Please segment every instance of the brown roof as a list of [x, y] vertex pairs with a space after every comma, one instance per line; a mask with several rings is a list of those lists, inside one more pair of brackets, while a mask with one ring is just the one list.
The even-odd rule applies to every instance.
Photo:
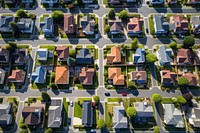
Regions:
[[162, 70], [161, 73], [161, 82], [166, 82], [164, 83], [168, 82], [171, 83], [175, 83], [175, 82], [177, 79], [177, 74], [174, 72], [169, 71], [171, 70]]
[[12, 74], [8, 77], [8, 80], [11, 82], [23, 82], [24, 80], [25, 72], [22, 70], [12, 70]]
[[181, 15], [174, 15], [172, 21], [173, 24], [174, 22], [175, 26], [175, 32], [178, 31], [188, 31], [188, 24], [189, 24], [188, 20], [184, 19]]
[[93, 85], [93, 78], [95, 70], [96, 69], [92, 68], [83, 67], [81, 70], [81, 72], [79, 76], [80, 80], [80, 82], [84, 85]]
[[188, 49], [178, 49], [177, 56], [177, 60], [178, 64], [184, 64], [182, 63], [187, 64], [192, 64], [192, 62], [190, 58], [191, 56], [191, 51]]
[[56, 49], [56, 53], [57, 51], [58, 58], [62, 60], [63, 59], [67, 59], [69, 56], [69, 47], [67, 46], [57, 46]]
[[124, 85], [124, 76], [125, 75], [121, 74], [121, 68], [108, 68], [108, 79], [112, 79], [113, 81], [113, 85]]
[[189, 81], [189, 85], [192, 86], [196, 86], [197, 84], [196, 76], [194, 74], [190, 73], [184, 73], [183, 77], [187, 78]]
[[107, 62], [110, 63], [120, 63], [121, 61], [121, 54], [120, 47], [116, 46], [112, 46], [114, 47], [111, 47], [111, 53], [109, 54], [107, 54]]
[[65, 15], [64, 18], [64, 31], [67, 33], [74, 33], [75, 31], [76, 26], [75, 25], [74, 16], [72, 15]]
[[109, 20], [110, 31], [121, 31], [121, 20]]
[[68, 73], [69, 71], [68, 66], [57, 66], [56, 68], [55, 83], [58, 84], [68, 84], [69, 82], [69, 77]]
[[145, 82], [147, 78], [146, 71], [133, 71], [135, 72], [131, 72], [131, 80], [135, 81], [140, 80], [145, 80]]
[[131, 18], [129, 23], [127, 24], [127, 28], [128, 32], [132, 32], [130, 31], [135, 32], [141, 32], [142, 30], [143, 20], [139, 19], [141, 18], [133, 17], [135, 18]]

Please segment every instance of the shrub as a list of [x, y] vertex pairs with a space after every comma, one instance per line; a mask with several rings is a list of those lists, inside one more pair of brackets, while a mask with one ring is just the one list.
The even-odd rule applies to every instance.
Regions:
[[157, 60], [157, 59], [156, 55], [152, 54], [153, 53], [150, 53], [146, 54], [146, 63], [152, 64], [156, 62]]
[[110, 32], [110, 27], [111, 26], [107, 25], [106, 26], [104, 29], [104, 30], [106, 33]]
[[138, 39], [136, 38], [135, 37], [133, 41], [132, 39], [131, 45], [131, 49], [135, 50], [139, 47], [138, 43]]
[[19, 9], [16, 13], [16, 17], [17, 16], [21, 18], [29, 16], [27, 14], [23, 9]]
[[177, 100], [179, 104], [186, 104], [187, 101], [186, 100], [183, 96], [179, 95], [181, 96], [177, 96]]
[[184, 38], [183, 42], [183, 46], [184, 48], [188, 48], [192, 47], [195, 43], [195, 40], [193, 36], [188, 36]]
[[69, 56], [72, 57], [74, 57], [74, 59], [76, 55], [76, 51], [73, 49], [72, 48], [69, 52]]
[[100, 100], [100, 97], [95, 95], [94, 97], [93, 95], [93, 98], [96, 104], [99, 104]]
[[125, 10], [123, 10], [119, 13], [119, 17], [122, 19], [128, 18], [128, 12]]
[[170, 48], [175, 50], [176, 48], [177, 50], [177, 43], [175, 42], [171, 42], [169, 46], [170, 46]]
[[159, 127], [158, 126], [154, 126], [154, 133], [159, 133], [160, 131]]
[[176, 97], [172, 97], [171, 99], [173, 103], [177, 103], [178, 99]]
[[161, 102], [162, 100], [162, 96], [159, 94], [153, 94], [152, 97], [153, 101], [156, 102]]
[[104, 119], [103, 120], [102, 118], [98, 120], [97, 125], [99, 129], [100, 127], [100, 129], [105, 127], [106, 125]]
[[111, 19], [114, 19], [115, 17], [115, 10], [112, 8], [111, 8], [108, 13], [108, 17]]
[[49, 128], [44, 132], [47, 133], [52, 133], [54, 131], [50, 128]]
[[178, 80], [178, 85], [181, 86], [187, 86], [189, 84], [189, 80], [188, 79], [184, 77], [180, 77]]
[[136, 116], [137, 112], [135, 108], [133, 107], [128, 107], [127, 110], [127, 112], [126, 112], [129, 117], [134, 118]]

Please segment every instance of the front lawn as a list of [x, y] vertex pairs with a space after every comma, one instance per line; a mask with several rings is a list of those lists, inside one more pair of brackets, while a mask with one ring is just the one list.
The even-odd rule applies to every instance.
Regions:
[[69, 104], [66, 100], [66, 98], [63, 98], [63, 111], [65, 114], [64, 126], [67, 126], [68, 124], [68, 108]]
[[79, 102], [75, 102], [74, 105], [74, 117], [82, 118], [82, 107], [77, 103]]
[[46, 48], [50, 51], [54, 51], [55, 50], [55, 46], [53, 45], [41, 45], [40, 48]]
[[153, 16], [152, 14], [149, 18], [149, 22], [150, 34], [153, 35], [155, 34], [154, 24], [153, 20]]
[[126, 61], [129, 62], [133, 62], [132, 55], [136, 52], [133, 50], [126, 50]]

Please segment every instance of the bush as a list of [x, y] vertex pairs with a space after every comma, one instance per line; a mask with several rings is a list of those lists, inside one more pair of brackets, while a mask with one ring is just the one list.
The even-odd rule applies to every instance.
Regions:
[[183, 42], [183, 46], [184, 48], [188, 48], [192, 47], [195, 43], [195, 40], [193, 36], [188, 36], [184, 38]]
[[131, 89], [137, 89], [137, 87], [136, 87], [134, 82], [133, 81], [129, 81], [128, 84], [128, 88]]
[[186, 100], [183, 96], [179, 95], [181, 96], [177, 96], [177, 100], [179, 104], [186, 104], [187, 101]]
[[94, 97], [93, 95], [93, 97], [95, 104], [99, 104], [100, 100], [100, 97], [95, 95]]
[[17, 16], [21, 18], [29, 16], [27, 14], [23, 9], [19, 9], [16, 13], [16, 17]]
[[52, 72], [50, 77], [54, 79], [55, 77], [55, 72]]
[[106, 125], [104, 119], [103, 120], [102, 118], [98, 120], [97, 125], [99, 129], [100, 127], [100, 129], [105, 127]]
[[159, 133], [160, 131], [159, 127], [158, 126], [154, 126], [154, 133]]
[[153, 53], [150, 53], [146, 54], [146, 63], [152, 64], [156, 62], [157, 60], [157, 59], [156, 55], [152, 54]]
[[131, 45], [131, 49], [135, 50], [139, 47], [138, 43], [138, 39], [136, 38], [135, 37], [133, 41], [132, 39]]
[[153, 94], [152, 97], [153, 101], [156, 102], [161, 102], [162, 100], [162, 96], [159, 94]]
[[127, 110], [127, 112], [126, 112], [129, 117], [134, 118], [136, 116], [137, 112], [135, 108], [133, 107], [128, 107]]
[[110, 27], [111, 26], [107, 25], [106, 26], [104, 29], [104, 30], [106, 33], [110, 32]]
[[58, 11], [53, 11], [52, 15], [52, 19], [53, 19], [55, 23], [63, 23], [64, 19], [64, 14], [60, 11], [56, 10]]
[[29, 127], [25, 124], [21, 124], [18, 126], [22, 129], [27, 129]]
[[115, 10], [112, 8], [111, 8], [108, 13], [108, 18], [113, 19], [115, 18]]
[[182, 78], [181, 76], [178, 80], [178, 85], [181, 86], [187, 86], [189, 84], [189, 80], [186, 78], [182, 76]]
[[173, 103], [177, 103], [178, 99], [176, 97], [172, 97], [171, 99]]
[[42, 90], [41, 96], [43, 101], [48, 102], [51, 100], [51, 99], [48, 93], [43, 91]]
[[47, 133], [52, 133], [54, 131], [50, 128], [49, 128], [44, 132]]
[[128, 12], [125, 10], [123, 10], [119, 13], [119, 17], [122, 19], [128, 18]]
[[169, 46], [170, 46], [170, 48], [175, 50], [176, 48], [177, 50], [177, 43], [175, 42], [171, 42]]
[[76, 51], [73, 49], [72, 48], [69, 52], [69, 55], [70, 57], [74, 57], [75, 59], [76, 55]]

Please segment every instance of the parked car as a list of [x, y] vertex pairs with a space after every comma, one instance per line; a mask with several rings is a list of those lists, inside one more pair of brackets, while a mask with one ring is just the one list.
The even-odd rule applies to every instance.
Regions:
[[73, 101], [70, 101], [70, 106], [73, 107]]
[[146, 28], [146, 33], [149, 33], [148, 28]]
[[91, 132], [96, 132], [98, 130], [94, 129], [91, 129]]
[[110, 93], [109, 92], [105, 92], [105, 96], [110, 96]]
[[29, 80], [31, 76], [31, 73], [29, 73], [27, 77]]
[[125, 92], [120, 93], [123, 95], [121, 96], [127, 96], [127, 93]]
[[71, 119], [72, 118], [68, 117], [68, 126], [72, 125], [71, 124]]

